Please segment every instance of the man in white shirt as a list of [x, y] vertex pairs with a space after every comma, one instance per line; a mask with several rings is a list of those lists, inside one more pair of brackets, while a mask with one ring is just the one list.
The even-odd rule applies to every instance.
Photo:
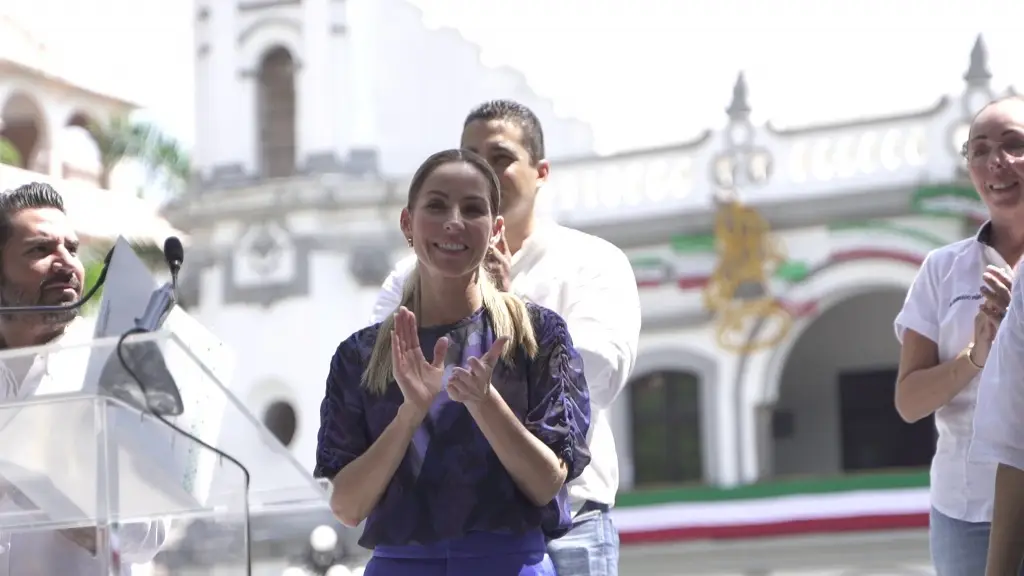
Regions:
[[[585, 373], [591, 396], [592, 420], [588, 438], [592, 461], [579, 478], [568, 485], [575, 516], [571, 532], [549, 544], [550, 554], [560, 576], [617, 576], [619, 537], [609, 515], [618, 487], [617, 458], [609, 420], [609, 407], [625, 385], [636, 359], [641, 320], [639, 297], [631, 264], [620, 249], [599, 238], [538, 219], [534, 214], [535, 197], [548, 176], [549, 164], [545, 157], [542, 127], [533, 112], [517, 102], [499, 100], [486, 103], [471, 111], [464, 124], [461, 146], [482, 155], [491, 165], [501, 180], [501, 212], [505, 220], [505, 235], [488, 257], [487, 267], [500, 287], [560, 314], [567, 322], [574, 344], [584, 360]], [[370, 322], [377, 323], [399, 307], [404, 280], [416, 262], [414, 254], [398, 264], [383, 285]]]
[[[84, 269], [78, 255], [79, 240], [65, 212], [62, 197], [48, 184], [31, 183], [0, 195], [0, 306], [49, 305], [69, 304], [79, 299], [83, 292]], [[154, 557], [165, 536], [165, 526], [160, 522], [124, 526], [115, 534], [101, 533], [90, 527], [49, 532], [19, 533], [11, 534], [0, 531], [0, 576], [42, 576], [98, 573], [101, 564], [97, 556], [97, 538], [111, 538], [116, 552], [114, 563], [121, 566], [120, 574], [130, 574], [132, 563], [146, 563]], [[70, 327], [76, 325], [77, 311], [41, 314], [0, 314], [0, 350], [44, 345], [72, 337]], [[5, 377], [0, 392], [4, 401], [24, 399], [40, 393], [43, 388], [60, 387], [48, 363], [26, 358], [4, 362]], [[0, 478], [0, 514], [30, 505], [16, 489]]]

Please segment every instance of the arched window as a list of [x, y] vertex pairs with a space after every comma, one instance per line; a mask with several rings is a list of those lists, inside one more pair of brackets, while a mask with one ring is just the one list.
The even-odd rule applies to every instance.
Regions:
[[285, 447], [289, 447], [294, 439], [297, 429], [297, 414], [294, 407], [288, 401], [276, 401], [266, 408], [263, 419], [264, 424], [267, 428]]
[[701, 430], [701, 384], [699, 376], [691, 372], [673, 371], [660, 371], [646, 374], [630, 383], [628, 387], [631, 405], [634, 482], [635, 486], [700, 482], [704, 478]]
[[284, 47], [277, 47], [268, 51], [261, 62], [258, 75], [258, 106], [260, 137], [260, 155], [262, 175], [268, 178], [288, 177], [294, 175], [296, 164], [296, 107], [295, 64], [292, 56]]
[[3, 156], [3, 162], [42, 173], [49, 173], [49, 143], [45, 118], [41, 108], [33, 98], [20, 92], [11, 95], [0, 111], [0, 152]]

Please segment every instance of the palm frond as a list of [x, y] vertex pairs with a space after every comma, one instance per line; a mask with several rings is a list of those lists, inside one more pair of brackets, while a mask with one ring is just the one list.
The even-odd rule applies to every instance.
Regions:
[[23, 162], [22, 156], [20, 152], [9, 139], [0, 136], [0, 164], [20, 167]]
[[[84, 263], [85, 269], [85, 275], [84, 290], [88, 291], [98, 280], [103, 268], [103, 263], [102, 259], [93, 260]], [[100, 303], [102, 299], [102, 288], [100, 288], [96, 295], [88, 302], [83, 307], [82, 312], [84, 316], [89, 316], [98, 311]]]
[[89, 129], [96, 141], [104, 171], [108, 174], [123, 160], [135, 160], [144, 167], [151, 182], [157, 182], [176, 192], [185, 191], [191, 175], [191, 167], [188, 154], [180, 142], [165, 134], [155, 125], [145, 122], [134, 122], [123, 116], [112, 117], [105, 125], [93, 124]]
[[117, 116], [110, 119], [104, 124], [93, 122], [87, 128], [94, 140], [98, 149], [100, 157], [100, 162], [104, 170], [110, 171], [122, 161], [137, 154], [140, 149], [140, 143], [136, 131], [126, 117]]

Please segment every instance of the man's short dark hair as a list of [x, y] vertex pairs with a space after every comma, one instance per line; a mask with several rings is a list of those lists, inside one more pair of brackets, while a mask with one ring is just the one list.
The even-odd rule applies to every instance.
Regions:
[[36, 182], [32, 182], [11, 190], [0, 193], [0, 248], [4, 247], [12, 234], [12, 220], [15, 214], [25, 209], [48, 208], [56, 208], [62, 212], [66, 212], [62, 196], [49, 184]]
[[535, 163], [546, 158], [543, 130], [540, 122], [536, 115], [526, 106], [515, 101], [499, 99], [486, 102], [473, 109], [467, 116], [464, 123], [464, 128], [474, 121], [502, 121], [511, 123], [519, 127], [523, 134], [523, 146], [531, 156], [531, 162]]

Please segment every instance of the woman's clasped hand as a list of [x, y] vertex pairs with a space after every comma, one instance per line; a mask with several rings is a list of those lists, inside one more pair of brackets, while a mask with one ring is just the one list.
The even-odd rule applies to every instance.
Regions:
[[989, 265], [983, 274], [983, 285], [980, 290], [984, 299], [980, 310], [987, 315], [997, 326], [1004, 317], [1009, 306], [1013, 280], [1012, 273], [999, 267]]
[[[402, 306], [395, 316], [395, 326], [391, 333], [391, 345], [394, 377], [403, 394], [404, 400], [420, 413], [425, 413], [445, 385], [445, 358], [449, 345], [448, 337], [439, 338], [435, 346], [432, 361], [428, 361], [422, 351], [417, 331], [417, 321], [414, 313]], [[447, 385], [449, 397], [453, 400], [470, 406], [485, 399], [490, 392], [492, 375], [509, 340], [504, 336], [496, 339], [488, 351], [480, 358], [473, 357], [468, 360], [468, 369], [457, 367], [452, 369]]]
[[491, 378], [509, 339], [503, 336], [496, 339], [494, 343], [482, 358], [471, 357], [468, 361], [469, 370], [459, 367], [453, 369], [448, 385], [448, 393], [452, 400], [471, 406], [485, 399], [489, 395], [491, 388]]

